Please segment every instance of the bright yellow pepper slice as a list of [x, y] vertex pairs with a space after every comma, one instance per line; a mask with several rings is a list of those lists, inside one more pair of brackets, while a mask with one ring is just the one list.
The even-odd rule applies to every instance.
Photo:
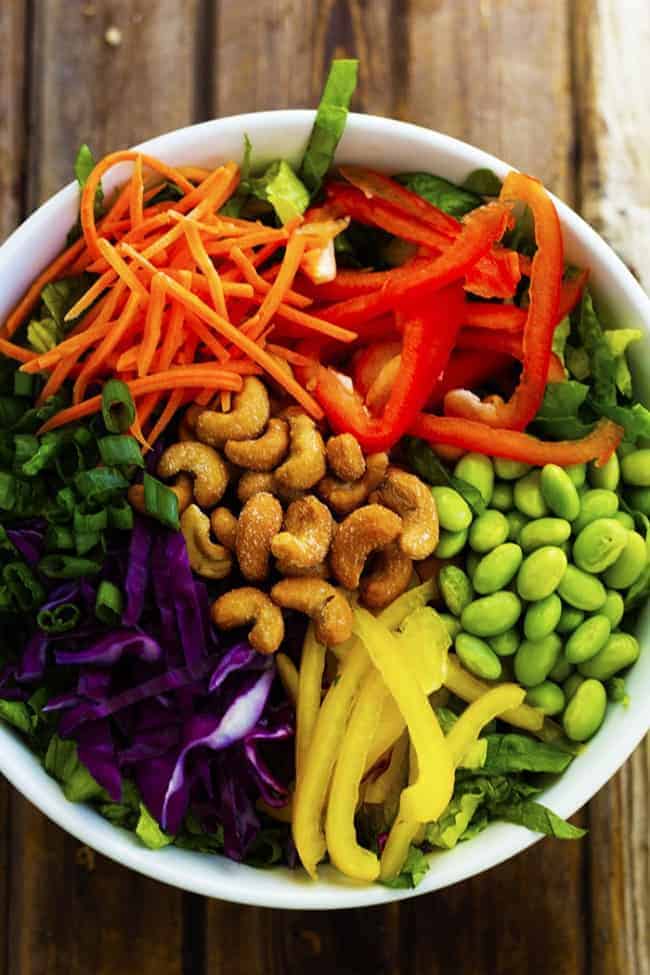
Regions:
[[298, 694], [299, 674], [292, 660], [286, 654], [280, 653], [276, 653], [275, 660], [280, 679], [289, 699], [295, 707], [297, 702]]
[[487, 691], [464, 710], [449, 731], [446, 738], [455, 766], [458, 767], [469, 750], [476, 741], [483, 727], [491, 721], [507, 712], [520, 706], [525, 696], [525, 690], [515, 683], [505, 683]]
[[310, 622], [304, 639], [299, 672], [296, 712], [296, 729], [295, 748], [296, 776], [299, 780], [308, 753], [321, 702], [322, 682], [324, 669], [326, 648], [315, 638], [313, 622]]
[[344, 736], [348, 719], [362, 679], [371, 665], [363, 643], [355, 640], [342, 663], [337, 680], [331, 685], [319, 710], [310, 743], [297, 783], [293, 806], [293, 836], [297, 851], [305, 869], [314, 879], [317, 875], [317, 864], [325, 854], [326, 844], [321, 822], [332, 771]]
[[377, 701], [383, 697], [385, 690], [381, 674], [373, 669], [366, 674], [346, 730], [333, 774], [325, 822], [326, 843], [331, 861], [346, 876], [362, 881], [369, 882], [376, 880], [379, 874], [379, 860], [375, 854], [358, 844], [354, 821], [359, 798], [359, 790], [364, 771], [368, 749], [377, 729], [381, 712]]
[[[455, 655], [451, 653], [448, 657], [448, 668], [444, 683], [446, 687], [464, 701], [472, 702], [481, 697], [494, 686], [486, 683], [464, 670]], [[507, 723], [534, 733], [540, 732], [544, 724], [544, 716], [542, 711], [525, 704], [507, 710], [500, 715], [501, 720]]]
[[405, 592], [386, 607], [377, 618], [382, 624], [390, 630], [397, 629], [409, 614], [426, 605], [436, 596], [437, 590], [435, 580], [431, 579], [418, 586]]
[[353, 630], [365, 646], [371, 660], [382, 676], [387, 688], [395, 700], [405, 720], [417, 758], [419, 769], [418, 780], [402, 792], [400, 803], [400, 816], [421, 823], [437, 819], [447, 806], [453, 791], [454, 771], [450, 752], [433, 710], [415, 674], [401, 657], [397, 639], [383, 624], [364, 609], [355, 609]]
[[404, 731], [406, 724], [403, 716], [395, 700], [385, 688], [385, 692], [381, 714], [381, 718], [377, 732], [368, 753], [365, 772], [370, 771], [381, 757], [394, 745]]
[[386, 803], [397, 799], [406, 781], [407, 758], [409, 745], [408, 735], [404, 731], [397, 739], [392, 748], [388, 767], [375, 780], [368, 783], [365, 790], [364, 802], [375, 805]]

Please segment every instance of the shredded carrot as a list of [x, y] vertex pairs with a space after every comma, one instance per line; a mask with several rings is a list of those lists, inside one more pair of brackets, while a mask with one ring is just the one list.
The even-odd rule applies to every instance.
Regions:
[[[281, 303], [277, 310], [276, 317], [301, 326], [304, 330], [317, 332], [346, 343], [354, 341], [357, 337], [357, 333], [339, 326], [334, 326], [332, 331], [332, 324], [322, 319], [285, 304]], [[252, 300], [257, 301], [258, 299], [256, 295]]]
[[0, 338], [0, 353], [12, 359], [25, 363], [29, 362], [37, 357], [36, 353], [13, 343], [4, 338]]
[[261, 229], [238, 237], [206, 243], [206, 251], [211, 256], [225, 256], [229, 255], [231, 248], [236, 245], [243, 249], [266, 244], [272, 242], [277, 242], [281, 244], [287, 241], [289, 236], [286, 228], [261, 228]]
[[142, 155], [138, 154], [135, 160], [131, 182], [131, 190], [129, 204], [129, 210], [131, 223], [132, 227], [137, 227], [142, 223], [143, 219], [144, 197], [144, 189], [142, 159]]
[[153, 358], [159, 343], [162, 330], [162, 317], [166, 298], [164, 281], [165, 273], [158, 271], [152, 279], [151, 290], [151, 297], [148, 303], [143, 336], [138, 359], [138, 376], [141, 378], [147, 375], [150, 369]]
[[[183, 220], [182, 226], [192, 255], [198, 266], [203, 272], [207, 280], [211, 299], [215, 309], [223, 318], [229, 318], [226, 306], [223, 285], [216, 269], [206, 252], [204, 244], [196, 227], [188, 220]], [[224, 357], [228, 358], [224, 350]]]
[[27, 362], [21, 367], [21, 371], [31, 374], [51, 369], [62, 359], [74, 353], [78, 356], [92, 345], [96, 340], [104, 337], [111, 327], [110, 321], [94, 325], [81, 333], [65, 340], [46, 353]]
[[129, 267], [113, 245], [106, 240], [100, 239], [98, 245], [102, 254], [120, 279], [122, 279], [133, 293], [137, 294], [142, 301], [147, 301], [149, 296], [146, 289], [141, 283], [131, 268]]
[[[231, 260], [239, 267], [246, 281], [257, 291], [263, 294], [268, 294], [271, 289], [271, 283], [259, 275], [252, 261], [238, 246], [234, 246], [231, 250], [230, 255]], [[284, 301], [296, 307], [305, 308], [313, 303], [310, 299], [288, 288], [284, 296]]]
[[176, 389], [171, 394], [166, 404], [147, 437], [148, 444], [152, 447], [171, 421], [177, 411], [182, 405], [185, 393], [184, 389]]
[[139, 306], [139, 300], [136, 295], [131, 294], [121, 314], [95, 350], [84, 364], [82, 369], [74, 384], [73, 391], [73, 402], [78, 403], [83, 399], [89, 382], [98, 374], [109, 356], [118, 344], [131, 325]]
[[77, 362], [77, 358], [74, 354], [66, 358], [61, 360], [50, 375], [39, 395], [35, 405], [41, 406], [49, 397], [55, 395], [59, 390], [74, 368]]
[[305, 239], [295, 235], [288, 240], [280, 272], [262, 302], [261, 306], [255, 317], [255, 328], [251, 333], [254, 338], [262, 333], [281, 304], [287, 291], [290, 289], [300, 264], [305, 248]]

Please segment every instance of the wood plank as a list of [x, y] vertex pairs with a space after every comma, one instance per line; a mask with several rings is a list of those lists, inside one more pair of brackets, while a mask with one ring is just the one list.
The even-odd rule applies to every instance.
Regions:
[[30, 171], [29, 199], [32, 206], [46, 198], [71, 178], [72, 164], [79, 144], [87, 142], [98, 156], [193, 121], [194, 96], [195, 37], [198, 33], [199, 0], [161, 0], [154, 4], [140, 0], [116, 0], [110, 3], [70, 3], [65, 0], [52, 0], [45, 4], [35, 4], [34, 64], [38, 66], [33, 87], [33, 130], [31, 143], [36, 157], [44, 162]]

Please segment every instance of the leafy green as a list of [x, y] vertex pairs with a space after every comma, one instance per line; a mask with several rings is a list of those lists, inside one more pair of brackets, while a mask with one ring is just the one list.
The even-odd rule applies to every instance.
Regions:
[[205, 832], [191, 810], [186, 817], [183, 830], [176, 838], [175, 845], [185, 849], [208, 854], [219, 853], [223, 851], [224, 839], [223, 829], [220, 825], [214, 833]]
[[559, 358], [563, 365], [565, 365], [565, 353], [566, 345], [571, 329], [571, 324], [569, 316], [565, 316], [565, 318], [556, 326], [553, 337], [552, 346], [553, 353]]
[[499, 774], [526, 771], [535, 772], [560, 773], [566, 769], [572, 760], [572, 756], [552, 745], [519, 734], [509, 733], [486, 736], [487, 746], [487, 755], [482, 770], [483, 774]]
[[492, 170], [485, 168], [479, 168], [469, 173], [462, 184], [462, 188], [480, 196], [495, 197], [499, 195], [501, 191], [502, 185], [501, 181]]
[[541, 407], [534, 421], [534, 431], [537, 435], [553, 440], [578, 439], [589, 433], [593, 425], [593, 420], [586, 422], [581, 415], [581, 409], [587, 398], [589, 387], [573, 380], [548, 384]]
[[605, 330], [603, 334], [615, 361], [615, 383], [618, 390], [626, 399], [631, 399], [633, 395], [632, 379], [626, 356], [626, 352], [629, 345], [641, 339], [643, 333], [637, 329], [626, 328], [628, 329], [613, 329]]
[[48, 351], [61, 341], [74, 322], [65, 322], [65, 315], [88, 289], [93, 279], [90, 275], [83, 273], [58, 280], [47, 284], [41, 292], [41, 302], [37, 316], [30, 321], [27, 327], [27, 339], [30, 346], [34, 351], [42, 354]]
[[635, 403], [631, 406], [612, 405], [603, 403], [590, 397], [589, 403], [599, 415], [607, 417], [624, 428], [626, 440], [635, 441], [640, 438], [650, 438], [650, 410], [640, 403]]
[[124, 778], [122, 784], [122, 795], [120, 803], [107, 802], [99, 805], [98, 810], [102, 816], [115, 825], [134, 830], [140, 818], [140, 808], [141, 800], [139, 792], [135, 784], [130, 779]]
[[0, 719], [11, 725], [24, 734], [30, 734], [33, 728], [33, 719], [28, 706], [26, 702], [0, 699]]
[[442, 485], [448, 485], [462, 495], [473, 510], [475, 514], [480, 515], [486, 510], [486, 504], [480, 492], [472, 485], [462, 479], [451, 474], [426, 442], [417, 438], [405, 437], [403, 443], [409, 467], [417, 474], [433, 486]]
[[27, 340], [31, 349], [38, 354], [43, 354], [54, 348], [63, 338], [63, 333], [54, 320], [49, 318], [38, 320], [32, 318], [27, 327]]
[[444, 813], [437, 822], [428, 824], [426, 831], [426, 841], [433, 846], [451, 850], [465, 835], [474, 815], [483, 802], [483, 794], [479, 791], [475, 793], [468, 792], [453, 798]]
[[516, 218], [514, 228], [506, 233], [503, 238], [504, 245], [530, 257], [534, 255], [537, 247], [535, 235], [534, 220], [532, 212], [528, 206], [525, 206], [521, 212]]
[[412, 172], [396, 175], [395, 179], [410, 190], [451, 216], [460, 217], [483, 204], [482, 197], [441, 177], [424, 172]]
[[141, 802], [139, 807], [140, 813], [135, 829], [136, 834], [144, 845], [153, 850], [159, 850], [173, 843], [174, 837], [162, 831], [158, 823], [151, 815], [144, 804]]
[[[82, 144], [79, 149], [73, 167], [75, 177], [79, 185], [80, 189], [83, 189], [91, 173], [95, 166], [95, 161], [92, 153], [88, 145]], [[96, 215], [100, 215], [103, 205], [104, 195], [100, 184], [96, 190], [95, 201], [95, 209]]]
[[357, 59], [339, 59], [332, 62], [317, 111], [315, 120], [299, 172], [300, 177], [312, 196], [318, 194], [324, 178], [332, 164], [336, 149], [345, 128], [350, 102], [357, 84], [358, 64]]
[[591, 392], [593, 398], [602, 404], [616, 404], [616, 388], [615, 381], [616, 367], [615, 360], [595, 311], [590, 293], [585, 289], [576, 317], [576, 329], [579, 343], [586, 351], [589, 357], [591, 377], [592, 377]]
[[574, 826], [560, 817], [542, 804], [532, 800], [518, 802], [497, 804], [492, 806], [491, 813], [495, 818], [526, 827], [530, 830], [560, 839], [579, 839], [586, 835], [586, 830]]
[[395, 889], [411, 889], [417, 887], [429, 870], [429, 863], [425, 854], [415, 846], [411, 845], [405, 862], [399, 875], [391, 881], [383, 881], [385, 886]]
[[280, 160], [272, 163], [261, 177], [248, 179], [248, 186], [251, 194], [259, 199], [269, 203], [273, 208], [282, 224], [284, 224], [297, 217], [301, 216], [309, 205], [309, 192], [286, 160]]
[[80, 802], [96, 799], [107, 800], [107, 795], [105, 791], [93, 777], [84, 764], [79, 760], [76, 743], [70, 740], [63, 740], [58, 735], [54, 735], [49, 744], [44, 761], [46, 771], [61, 784], [65, 796], [69, 801]]

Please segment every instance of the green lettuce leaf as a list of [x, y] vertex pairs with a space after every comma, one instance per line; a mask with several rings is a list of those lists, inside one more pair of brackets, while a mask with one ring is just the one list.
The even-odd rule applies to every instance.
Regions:
[[44, 761], [46, 771], [61, 784], [65, 796], [69, 801], [80, 802], [96, 799], [107, 801], [109, 797], [105, 791], [93, 777], [84, 764], [79, 760], [76, 743], [71, 740], [64, 740], [54, 735], [49, 744]]
[[493, 171], [487, 168], [479, 168], [469, 173], [462, 184], [462, 188], [480, 196], [487, 197], [495, 197], [499, 196], [502, 186], [502, 182]]
[[85, 273], [68, 277], [46, 284], [41, 293], [41, 299], [50, 318], [65, 331], [71, 326], [72, 322], [66, 324], [65, 316], [92, 284], [93, 278]]
[[589, 291], [585, 290], [577, 313], [576, 328], [579, 343], [586, 351], [589, 357], [590, 369], [592, 379], [591, 390], [591, 396], [601, 404], [616, 404], [616, 367], [615, 358], [605, 337], [604, 332], [596, 314]]
[[136, 834], [144, 845], [150, 849], [154, 850], [158, 850], [170, 845], [174, 842], [174, 837], [169, 835], [162, 831], [159, 825], [149, 812], [144, 804], [141, 802], [139, 808], [140, 815], [137, 823], [135, 829]]
[[318, 108], [314, 124], [300, 168], [299, 175], [312, 197], [318, 193], [324, 178], [332, 164], [336, 149], [345, 128], [350, 102], [357, 84], [358, 64], [357, 59], [339, 59], [332, 62]]
[[565, 365], [565, 353], [567, 341], [571, 330], [571, 324], [569, 316], [565, 316], [563, 320], [556, 326], [553, 337], [552, 348], [553, 353], [559, 358], [563, 365]]
[[573, 380], [560, 383], [549, 383], [546, 388], [544, 399], [534, 422], [534, 432], [541, 437], [555, 440], [578, 439], [588, 434], [593, 426], [593, 422], [586, 422], [580, 414], [589, 392], [589, 386]]
[[43, 354], [55, 347], [64, 337], [62, 330], [53, 319], [49, 318], [38, 320], [34, 319], [29, 322], [27, 329], [27, 340], [32, 350], [40, 354]]
[[631, 399], [633, 394], [632, 378], [626, 356], [626, 352], [629, 345], [641, 339], [643, 334], [640, 329], [613, 329], [605, 330], [603, 335], [615, 360], [615, 384], [622, 396]]
[[499, 774], [526, 771], [535, 772], [562, 773], [573, 759], [571, 755], [556, 747], [519, 734], [518, 733], [487, 735], [487, 755], [482, 770], [483, 774]]
[[604, 403], [594, 398], [589, 398], [589, 404], [595, 412], [612, 420], [624, 428], [626, 440], [635, 441], [640, 438], [650, 438], [650, 411], [640, 403], [635, 403], [630, 406], [624, 406]]
[[395, 889], [411, 889], [417, 887], [429, 870], [429, 863], [427, 858], [421, 850], [412, 845], [409, 850], [408, 855], [400, 873], [397, 877], [390, 881], [383, 881], [385, 886]]
[[309, 193], [288, 162], [281, 160], [271, 164], [262, 177], [249, 180], [252, 193], [259, 199], [264, 200], [272, 206], [282, 224], [302, 215], [309, 205]]
[[0, 718], [24, 734], [29, 735], [33, 729], [33, 717], [27, 703], [25, 702], [0, 699]]
[[124, 778], [122, 782], [122, 795], [120, 803], [107, 802], [99, 805], [98, 810], [102, 816], [115, 825], [134, 830], [140, 818], [140, 810], [141, 800], [139, 792], [135, 784], [130, 779]]
[[575, 826], [564, 820], [552, 811], [540, 803], [530, 800], [520, 802], [496, 804], [492, 806], [491, 813], [495, 818], [526, 827], [535, 832], [561, 839], [579, 839], [586, 835], [586, 830]]
[[468, 792], [453, 798], [444, 813], [437, 822], [428, 824], [426, 831], [426, 841], [433, 846], [439, 847], [443, 849], [452, 849], [457, 843], [463, 839], [474, 816], [483, 801], [483, 794], [479, 791], [475, 793]]
[[475, 514], [480, 515], [486, 510], [486, 504], [480, 492], [472, 485], [462, 479], [451, 474], [426, 442], [417, 438], [405, 437], [403, 443], [409, 467], [417, 474], [433, 486], [442, 485], [447, 485], [453, 488], [462, 495], [473, 510]]
[[460, 217], [483, 204], [483, 200], [481, 196], [438, 176], [424, 172], [414, 172], [397, 175], [395, 179], [410, 190], [451, 216]]

